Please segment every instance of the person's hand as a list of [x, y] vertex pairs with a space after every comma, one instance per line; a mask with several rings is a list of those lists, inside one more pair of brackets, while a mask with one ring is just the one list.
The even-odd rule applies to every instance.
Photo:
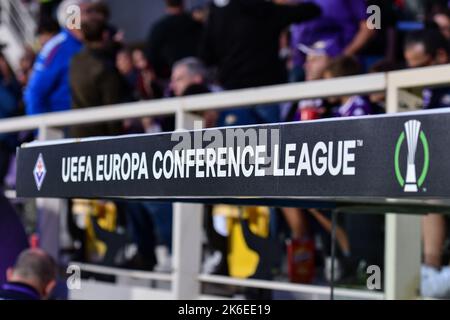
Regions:
[[119, 43], [124, 43], [125, 37], [125, 32], [123, 30], [119, 30], [114, 36], [113, 38], [114, 42]]

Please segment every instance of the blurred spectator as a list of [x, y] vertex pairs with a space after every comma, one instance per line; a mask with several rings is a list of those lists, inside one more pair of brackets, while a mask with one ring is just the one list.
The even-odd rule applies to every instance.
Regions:
[[208, 9], [206, 4], [202, 4], [204, 5], [198, 5], [192, 8], [192, 18], [199, 23], [204, 24], [206, 23], [208, 15]]
[[[172, 243], [172, 204], [168, 203], [142, 202], [124, 203], [129, 228], [134, 242], [137, 244], [138, 250], [142, 258], [143, 267], [150, 270], [154, 270], [158, 272], [170, 272], [172, 265], [171, 257]], [[136, 48], [132, 50], [127, 49], [121, 50], [117, 58], [117, 65], [122, 75], [126, 77], [128, 84], [134, 91], [134, 97], [139, 100], [145, 100], [162, 97], [162, 91], [156, 82], [156, 76], [142, 49]], [[158, 133], [163, 131], [169, 121], [173, 127], [173, 119], [145, 117], [137, 124], [135, 120], [129, 120], [125, 121], [125, 127], [128, 133], [135, 132], [141, 130], [146, 133]]]
[[108, 5], [105, 1], [101, 0], [95, 0], [90, 9], [90, 19], [95, 20], [99, 20], [107, 25], [107, 31], [108, 45], [111, 46], [111, 49], [116, 55], [123, 46], [124, 37], [125, 35], [123, 31], [118, 29], [118, 28], [110, 23], [111, 13]]
[[[149, 241], [141, 238], [147, 235], [138, 231], [142, 229], [142, 225], [149, 222], [146, 215], [150, 216], [154, 226], [157, 240], [156, 254], [158, 263], [155, 267], [155, 271], [166, 272], [171, 270], [171, 260], [170, 253], [172, 249], [172, 205], [169, 203], [162, 203], [144, 202], [142, 203], [128, 204], [128, 208], [134, 212], [134, 216], [129, 219], [131, 225], [139, 223], [141, 227], [132, 227], [134, 234], [134, 238], [138, 239], [137, 242], [142, 244]], [[176, 97], [210, 92], [207, 82], [207, 71], [203, 64], [197, 58], [186, 58], [174, 63], [170, 87]], [[144, 121], [144, 127], [147, 133], [162, 131], [162, 126], [157, 129], [159, 124], [157, 120], [147, 117]], [[139, 68], [146, 67], [145, 65], [140, 66], [140, 63], [135, 63]], [[149, 249], [150, 245], [145, 246]], [[136, 62], [141, 59], [135, 59]]]
[[315, 42], [312, 47], [308, 47], [304, 45], [300, 44], [299, 47], [300, 51], [306, 55], [305, 72], [306, 70], [306, 81], [311, 81], [323, 79], [325, 71], [331, 62], [336, 58], [342, 54], [343, 49], [336, 41], [332, 39], [333, 40], [327, 40]]
[[164, 95], [160, 86], [157, 82], [157, 78], [154, 70], [144, 53], [143, 49], [139, 48], [135, 48], [132, 52], [132, 61], [134, 66], [138, 72], [138, 89], [140, 96], [140, 100], [145, 100], [161, 98]]
[[[372, 263], [379, 263], [382, 259], [378, 253], [382, 244], [381, 228], [383, 221], [377, 217], [367, 216], [349, 217], [345, 216], [338, 227], [336, 236], [338, 247], [338, 259], [336, 263], [336, 277], [338, 281], [349, 276], [355, 276], [357, 265], [363, 261], [368, 261]], [[329, 213], [316, 210], [301, 210], [297, 208], [283, 208], [282, 211], [291, 231], [291, 239], [288, 243], [288, 261], [296, 261], [295, 257], [290, 256], [292, 252], [313, 252], [316, 244], [313, 240], [315, 236], [320, 236], [325, 260], [324, 268], [326, 281], [330, 281], [330, 245], [328, 240], [331, 229], [331, 219]], [[309, 47], [300, 44], [299, 48], [307, 55], [307, 61], [305, 67], [307, 81], [358, 75], [362, 72], [361, 64], [355, 57], [338, 56], [342, 51], [338, 43], [332, 40], [320, 41]], [[373, 113], [372, 105], [366, 97], [358, 96], [344, 96], [336, 98], [305, 100], [299, 102], [298, 106], [293, 107], [298, 110], [294, 120], [311, 120], [326, 117], [343, 117], [367, 115]], [[304, 275], [312, 273], [305, 258], [302, 263], [295, 264], [291, 262], [290, 280], [297, 281], [303, 277], [303, 281], [310, 282], [310, 279], [295, 274], [295, 270], [300, 270]], [[316, 258], [316, 267], [320, 260]], [[310, 253], [310, 257], [314, 257], [313, 253]]]
[[8, 282], [1, 287], [0, 292], [0, 299], [9, 300], [39, 300], [48, 298], [56, 285], [57, 269], [56, 263], [50, 255], [39, 249], [30, 249], [21, 253], [14, 266], [7, 271], [7, 276]]
[[[109, 49], [108, 43], [107, 28], [105, 23], [99, 20], [91, 20], [83, 23], [82, 30], [85, 44], [85, 48], [78, 54], [74, 56], [70, 66], [70, 73], [69, 78], [72, 95], [72, 105], [74, 109], [88, 108], [98, 106], [109, 105], [126, 102], [129, 97], [127, 86], [125, 81], [115, 67], [115, 56]], [[120, 125], [113, 123], [106, 123], [93, 126], [76, 127], [71, 130], [74, 137], [87, 137], [119, 134], [121, 129]]]
[[[450, 291], [448, 284], [449, 270], [445, 269], [440, 271], [441, 267], [449, 261], [444, 261], [445, 244], [448, 234], [447, 228], [448, 218], [443, 215], [434, 213], [426, 216], [422, 219], [423, 239], [423, 251], [424, 265], [422, 268], [422, 284], [421, 288], [424, 295], [437, 298], [449, 297]], [[448, 42], [442, 34], [437, 30], [424, 30], [410, 33], [406, 39], [404, 52], [407, 66], [411, 68], [430, 66], [449, 63], [449, 46]], [[450, 106], [450, 87], [439, 87], [437, 88], [427, 88], [423, 90], [424, 108], [426, 109], [446, 107]]]
[[380, 17], [381, 28], [376, 30], [373, 37], [368, 41], [358, 53], [358, 57], [362, 60], [364, 70], [367, 71], [375, 63], [381, 60], [386, 60], [392, 62], [397, 61], [399, 53], [402, 48], [398, 45], [399, 41], [399, 35], [396, 26], [399, 19], [394, 2], [382, 0], [367, 0], [368, 6], [375, 5], [380, 9], [381, 16]]
[[[299, 45], [299, 50], [305, 54], [306, 58], [306, 62], [304, 66], [305, 74], [305, 81], [312, 81], [324, 79], [324, 73], [331, 62], [342, 53], [343, 49], [335, 40], [327, 40], [325, 41], [319, 41], [315, 43], [310, 47], [302, 44]], [[300, 101], [297, 106], [296, 103], [287, 115], [286, 121], [314, 120], [323, 117], [327, 110], [328, 103], [325, 99], [308, 99]]]
[[[200, 60], [192, 57], [188, 57], [177, 62], [174, 65], [170, 84], [170, 88], [175, 96], [187, 96], [220, 91], [222, 89], [208, 83], [208, 73], [206, 68]], [[207, 111], [203, 114], [204, 120], [204, 127], [207, 128], [216, 127], [218, 114], [215, 110]]]
[[[354, 96], [344, 96], [332, 99], [332, 103], [336, 103], [340, 106], [332, 111], [332, 116], [339, 117], [348, 117], [368, 115], [373, 113], [371, 105], [367, 98], [359, 95]], [[352, 76], [360, 74], [362, 69], [360, 64], [356, 58], [343, 56], [338, 58], [331, 62], [325, 71], [324, 78], [329, 79], [341, 77]]]
[[69, 84], [69, 65], [73, 56], [81, 50], [82, 46], [81, 40], [82, 36], [81, 30], [74, 28], [69, 30], [66, 25], [66, 21], [68, 17], [67, 7], [75, 4], [79, 5], [82, 11], [81, 18], [82, 22], [88, 18], [86, 14], [92, 0], [64, 0], [58, 8], [58, 20], [60, 25], [63, 30], [49, 41], [46, 44], [38, 55], [31, 78], [25, 92], [26, 114], [31, 115], [56, 111], [62, 111], [70, 109], [71, 105], [71, 100]]
[[195, 87], [203, 87], [205, 92], [209, 91], [207, 83], [207, 71], [205, 67], [202, 62], [195, 58], [186, 58], [177, 62], [176, 62], [173, 68], [171, 80], [170, 84], [170, 88], [175, 96], [180, 96], [189, 95], [188, 91], [192, 91], [196, 90]]
[[[450, 63], [449, 43], [439, 31], [435, 30], [424, 30], [411, 33], [406, 39], [404, 53], [407, 65], [410, 68], [424, 67], [429, 66], [445, 64]], [[423, 89], [424, 108], [428, 109], [446, 107], [450, 107], [450, 88], [448, 87], [430, 88]]]
[[167, 8], [166, 11], [167, 15], [153, 25], [149, 34], [147, 43], [148, 47], [147, 55], [149, 60], [155, 67], [156, 74], [163, 79], [169, 79], [170, 75], [170, 70], [175, 62], [183, 58], [197, 55], [198, 47], [201, 36], [202, 28], [202, 24], [194, 20], [191, 15], [185, 12], [183, 0], [165, 0]]
[[[237, 0], [232, 0], [228, 2], [216, 1], [210, 7], [210, 15], [206, 25], [206, 29], [202, 45], [201, 56], [208, 65], [218, 67], [218, 81], [227, 90], [238, 89], [283, 83], [287, 80], [286, 70], [279, 56], [280, 38], [281, 33], [289, 24], [315, 18], [321, 13], [316, 5], [307, 4], [287, 6], [269, 2], [256, 0], [247, 1]], [[260, 123], [277, 122], [279, 118], [279, 105], [270, 106], [255, 106], [251, 108], [232, 110], [221, 112], [216, 126], [244, 125]], [[228, 23], [233, 20], [233, 24]]]
[[[238, 89], [283, 83], [287, 80], [286, 70], [279, 56], [279, 40], [282, 32], [290, 23], [306, 21], [318, 17], [321, 10], [314, 4], [300, 4], [289, 6], [276, 4], [270, 1], [256, 0], [232, 0], [228, 2], [216, 1], [210, 8], [210, 15], [207, 24], [201, 51], [201, 56], [208, 66], [217, 66], [219, 82], [226, 90]], [[255, 106], [251, 108], [232, 110], [221, 113], [218, 123], [219, 126], [242, 125], [249, 124], [275, 122], [279, 121], [279, 105], [270, 106]]]
[[[358, 280], [357, 267], [362, 264], [369, 265], [381, 265], [383, 262], [383, 251], [384, 239], [382, 231], [384, 224], [384, 219], [377, 216], [360, 214], [356, 215], [350, 214], [343, 216], [341, 225], [343, 229], [336, 234], [339, 247], [343, 254], [341, 261], [343, 267], [342, 271], [344, 276], [351, 276], [354, 280]], [[329, 99], [331, 104], [337, 104], [337, 107], [331, 109], [330, 116], [335, 117], [349, 117], [370, 115], [375, 113], [374, 108], [368, 97], [359, 95], [353, 96], [343, 96]], [[328, 79], [341, 77], [354, 76], [362, 73], [362, 69], [360, 62], [355, 57], [343, 56], [335, 59], [329, 64], [324, 73], [324, 78]], [[331, 228], [324, 227], [329, 233]], [[320, 222], [319, 217], [315, 218]]]
[[[130, 202], [124, 203], [128, 226], [130, 230], [133, 241], [137, 244], [138, 250], [142, 258], [142, 267], [159, 272], [170, 272], [172, 268], [171, 252], [172, 250], [172, 203], [140, 202]], [[129, 86], [133, 87], [136, 99], [145, 100], [162, 97], [162, 92], [156, 82], [156, 77], [142, 49], [136, 48], [131, 51], [127, 49], [120, 51], [117, 60], [118, 69], [127, 78]], [[173, 127], [173, 118], [160, 117], [162, 118], [143, 117], [138, 125], [135, 120], [129, 120], [125, 121], [125, 126], [128, 133], [140, 130], [146, 133], [158, 133], [163, 131], [168, 126]]]
[[434, 65], [445, 64], [449, 62], [449, 44], [439, 32], [435, 30], [422, 30], [420, 31], [412, 32], [407, 37], [405, 43], [404, 53], [407, 65], [410, 68], [414, 68], [430, 66]]
[[0, 286], [6, 282], [6, 270], [13, 265], [20, 253], [28, 247], [27, 235], [18, 215], [8, 200], [0, 193], [0, 250], [1, 254], [0, 265]]
[[448, 9], [444, 9], [436, 10], [432, 15], [432, 19], [435, 24], [439, 27], [439, 29], [444, 37], [449, 41], [450, 41], [450, 9], [446, 8]]
[[61, 0], [39, 0], [40, 4], [39, 12], [40, 14], [40, 19], [46, 19], [53, 18], [59, 5], [61, 2]]
[[138, 101], [143, 100], [147, 100], [159, 98], [163, 96], [162, 90], [157, 82], [156, 76], [145, 55], [142, 49], [138, 48], [130, 49], [126, 48], [119, 51], [116, 57], [116, 64], [117, 68], [121, 74], [127, 81], [129, 87], [132, 92], [133, 99]]
[[[369, 99], [372, 104], [374, 113], [379, 114], [386, 112], [386, 92], [377, 92], [369, 94]], [[372, 65], [369, 71], [371, 73], [384, 73], [394, 71], [398, 69], [398, 65], [387, 60], [382, 60]]]
[[58, 23], [58, 22], [53, 19], [47, 18], [49, 19], [41, 19], [38, 26], [37, 31], [37, 35], [40, 48], [43, 48], [47, 42], [60, 32], [60, 27]]
[[138, 91], [138, 81], [139, 73], [137, 69], [133, 64], [131, 49], [126, 48], [119, 51], [116, 57], [116, 65], [117, 69], [127, 82], [130, 90], [133, 92], [133, 96], [134, 100], [140, 100], [140, 94]]
[[318, 41], [331, 40], [335, 42], [343, 49], [343, 53], [350, 56], [360, 54], [361, 50], [366, 46], [375, 33], [375, 30], [368, 29], [367, 22], [367, 5], [365, 0], [354, 0], [350, 1], [344, 0], [312, 0], [311, 2], [316, 4], [322, 8], [322, 16], [312, 21], [298, 25], [294, 25], [291, 29], [292, 37], [292, 45], [294, 52], [294, 70], [297, 70], [297, 81], [302, 79], [300, 74], [304, 61], [304, 56], [297, 49], [299, 44], [310, 46]]
[[[281, 32], [291, 23], [309, 20], [320, 16], [320, 9], [314, 4], [304, 4], [288, 6], [273, 3], [261, 0], [230, 0], [228, 5], [219, 5], [219, 1], [211, 6], [209, 19], [207, 23], [205, 36], [202, 48], [202, 57], [207, 65], [217, 66], [219, 70], [219, 82], [227, 90], [278, 84], [286, 81], [286, 74], [282, 63], [279, 58], [279, 40]], [[228, 21], [233, 21], [232, 26]]]
[[20, 60], [19, 65], [19, 69], [17, 73], [17, 79], [21, 87], [21, 88], [25, 88], [30, 78], [33, 69], [33, 65], [35, 58], [35, 54], [33, 50], [29, 47], [26, 47], [23, 55]]
[[[0, 119], [11, 117], [17, 115], [18, 111], [18, 106], [21, 94], [20, 91], [20, 87], [11, 68], [7, 62], [3, 54], [0, 51]], [[10, 162], [10, 158], [14, 151], [16, 146], [15, 135], [11, 134], [4, 134], [0, 133], [0, 190], [3, 185], [5, 177], [8, 171]]]

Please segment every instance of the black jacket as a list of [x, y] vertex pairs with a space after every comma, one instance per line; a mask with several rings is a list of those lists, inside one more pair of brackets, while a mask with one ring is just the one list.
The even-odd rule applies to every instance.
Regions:
[[194, 20], [189, 14], [182, 14], [178, 15], [168, 15], [156, 22], [148, 36], [147, 45], [147, 57], [154, 68], [157, 75], [162, 78], [169, 78], [173, 64], [182, 58], [198, 55], [198, 49], [202, 33], [202, 25]]
[[209, 18], [201, 45], [200, 55], [207, 65], [219, 67], [219, 80], [226, 89], [235, 89], [282, 83], [287, 80], [285, 67], [279, 57], [279, 38], [282, 31], [291, 24], [305, 21], [319, 16], [321, 12], [320, 7], [309, 3], [285, 6], [272, 3], [265, 0], [231, 0], [226, 7], [219, 7], [213, 4], [211, 5]]

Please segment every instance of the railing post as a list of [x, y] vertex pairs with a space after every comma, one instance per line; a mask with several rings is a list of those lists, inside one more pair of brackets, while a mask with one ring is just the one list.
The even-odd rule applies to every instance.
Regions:
[[[417, 297], [419, 292], [420, 282], [421, 250], [421, 217], [412, 215], [387, 214], [385, 220], [385, 273], [384, 282], [385, 298], [389, 300], [402, 299], [412, 299]], [[387, 84], [387, 109], [388, 113], [393, 113], [398, 112], [399, 104], [399, 88], [388, 75]]]
[[[199, 274], [201, 265], [202, 243], [203, 227], [202, 229], [203, 213], [203, 205], [199, 204], [195, 204], [175, 203], [173, 213], [173, 282], [172, 287], [174, 299], [178, 299], [189, 300], [198, 299], [201, 292]], [[193, 129], [194, 120], [201, 121], [201, 118], [184, 112], [180, 109], [176, 115], [176, 124], [178, 129]]]
[[[67, 221], [64, 218], [68, 211], [68, 204], [66, 200], [56, 199], [36, 199], [37, 206], [39, 242], [41, 248], [53, 256], [58, 262], [62, 238], [64, 234], [60, 232], [65, 229], [63, 224]], [[64, 134], [62, 131], [48, 128], [49, 127], [42, 126], [39, 131], [39, 135], [38, 137], [39, 141], [55, 140], [64, 138]]]

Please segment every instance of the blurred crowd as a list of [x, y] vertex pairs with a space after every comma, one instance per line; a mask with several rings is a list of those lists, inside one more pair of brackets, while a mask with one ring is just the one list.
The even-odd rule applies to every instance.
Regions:
[[[364, 74], [445, 64], [449, 63], [450, 20], [449, 1], [381, 0], [213, 0], [188, 12], [181, 0], [166, 0], [166, 13], [149, 29], [148, 38], [139, 43], [126, 43], [123, 31], [111, 23], [111, 14], [107, 3], [99, 0], [32, 1], [22, 0], [37, 19], [36, 43], [26, 48], [18, 70], [11, 70], [4, 56], [0, 53], [0, 118], [38, 114], [130, 102], [192, 95], [294, 82], [312, 81]], [[242, 263], [241, 255], [247, 252], [228, 238], [243, 233], [239, 216], [233, 207], [219, 206], [207, 209], [205, 226], [209, 239], [205, 249], [204, 272], [245, 277], [274, 278], [274, 270], [285, 269], [290, 281], [308, 283], [330, 280], [329, 269], [331, 219], [329, 213], [315, 210], [254, 208], [246, 208], [244, 213], [250, 228], [260, 236], [286, 242], [284, 265], [279, 261], [262, 266], [256, 262]], [[169, 204], [92, 201], [73, 200], [68, 222], [74, 243], [74, 259], [118, 265], [116, 257], [121, 248], [105, 248], [104, 242], [118, 243], [116, 231], [121, 225], [128, 229], [139, 256], [138, 262], [122, 259], [122, 266], [162, 271], [170, 270], [172, 215]], [[210, 111], [203, 113], [205, 127], [213, 127], [309, 120], [332, 117], [347, 117], [385, 113], [385, 95], [379, 94], [361, 95], [297, 101], [281, 104], [261, 105], [218, 112]], [[338, 280], [358, 282], [356, 278], [368, 264], [383, 265], [384, 231], [384, 217], [360, 215], [342, 216], [337, 233], [339, 264]], [[174, 130], [174, 119], [170, 117], [149, 117], [118, 122], [76, 127], [66, 131], [69, 137], [85, 137], [139, 133], [153, 133]], [[448, 266], [448, 219], [435, 213], [423, 219], [424, 235], [424, 263], [431, 278]], [[32, 132], [18, 135], [0, 135], [0, 181], [8, 181], [5, 177], [13, 168], [11, 160], [18, 144], [35, 138]], [[424, 109], [450, 107], [450, 87], [424, 88], [421, 93]], [[67, 8], [74, 3], [81, 8], [81, 29], [68, 29]], [[381, 11], [368, 12], [367, 8], [375, 4]], [[267, 248], [261, 243], [261, 256]]]

